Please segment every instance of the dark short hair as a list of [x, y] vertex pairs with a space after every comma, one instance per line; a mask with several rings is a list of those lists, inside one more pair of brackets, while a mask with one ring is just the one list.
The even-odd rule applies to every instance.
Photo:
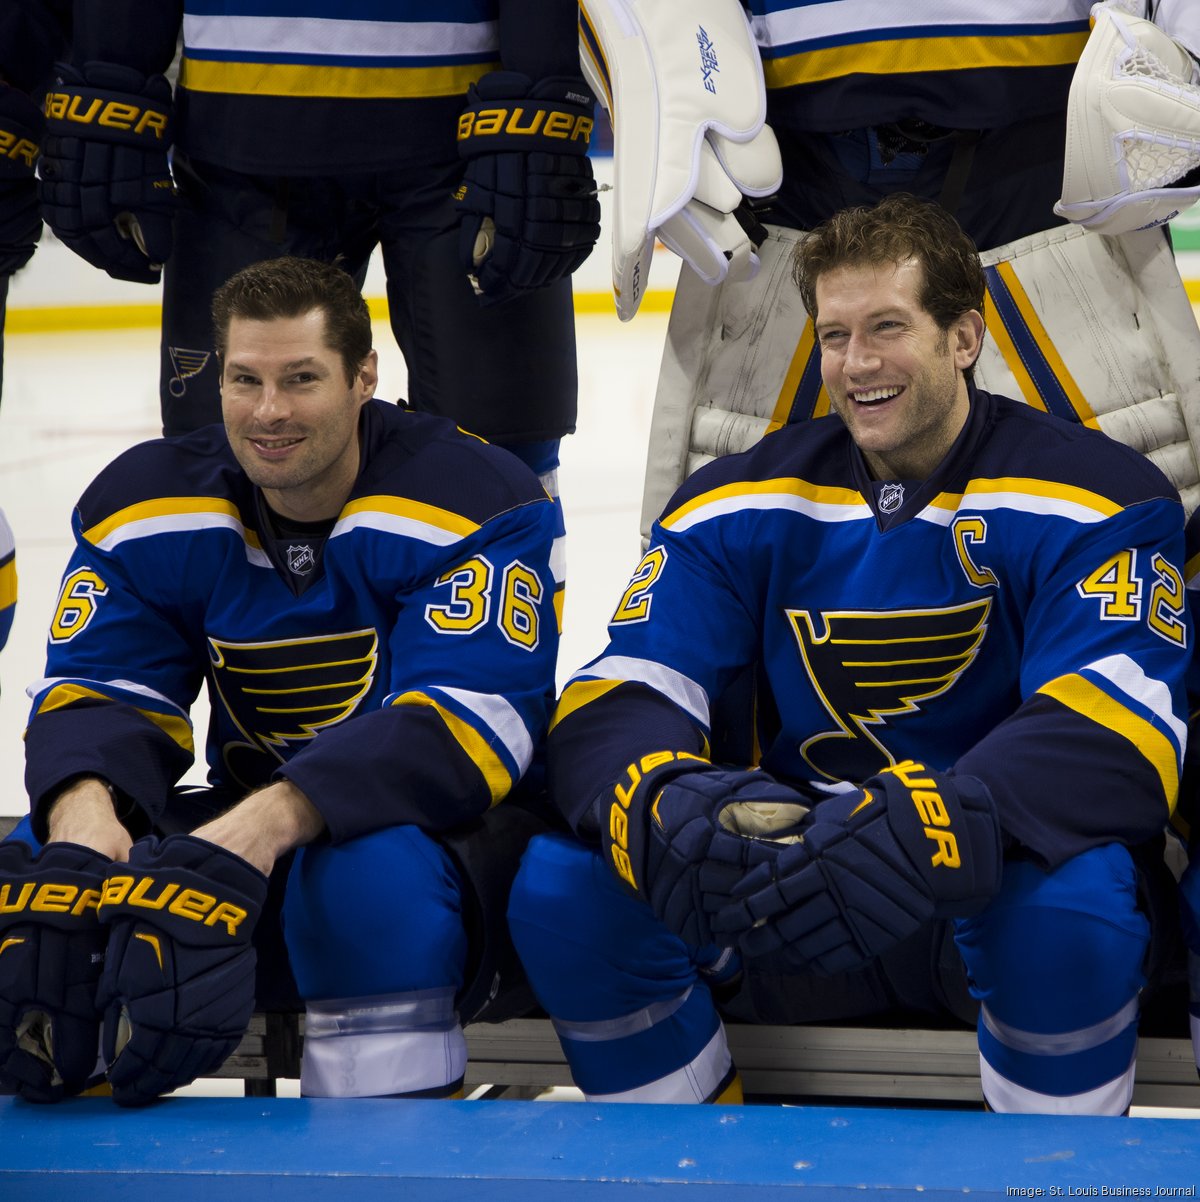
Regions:
[[817, 317], [816, 282], [821, 275], [844, 266], [875, 266], [917, 260], [924, 270], [918, 301], [943, 332], [968, 310], [983, 311], [986, 283], [977, 248], [952, 215], [939, 205], [907, 194], [892, 194], [876, 205], [847, 208], [827, 219], [797, 246], [793, 260], [793, 276], [809, 315]]
[[341, 356], [348, 382], [352, 382], [373, 347], [370, 314], [366, 303], [352, 277], [337, 265], [315, 260], [289, 256], [261, 261], [236, 273], [215, 291], [211, 307], [217, 356], [224, 359], [232, 318], [261, 321], [302, 316], [319, 308], [325, 314], [325, 342]]

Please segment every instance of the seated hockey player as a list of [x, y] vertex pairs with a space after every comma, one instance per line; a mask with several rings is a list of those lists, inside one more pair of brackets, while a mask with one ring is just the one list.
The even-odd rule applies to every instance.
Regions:
[[[116, 1102], [135, 1106], [215, 1070], [239, 1041], [254, 1006], [307, 1002], [301, 1090], [309, 1096], [449, 1095], [461, 1084], [466, 1053], [461, 1023], [528, 997], [503, 926], [508, 887], [535, 817], [507, 796], [521, 780], [549, 717], [558, 634], [549, 566], [555, 507], [526, 466], [444, 420], [373, 399], [377, 371], [367, 307], [349, 275], [330, 265], [287, 257], [243, 269], [214, 298], [224, 425], [126, 451], [85, 492], [74, 515], [76, 542], [50, 629], [46, 678], [35, 685], [26, 748], [31, 813], [0, 851], [0, 1077], [26, 1099], [57, 1101], [105, 1073]], [[189, 709], [204, 682], [211, 702], [207, 789], [177, 786], [194, 755]]]
[[[1104, 435], [976, 388], [971, 371], [984, 337], [982, 269], [973, 244], [940, 206], [902, 195], [831, 217], [796, 251], [795, 278], [816, 324], [833, 415], [780, 430], [693, 473], [666, 508], [611, 620], [609, 646], [564, 688], [547, 743], [552, 796], [577, 834], [535, 837], [526, 853], [509, 902], [510, 929], [539, 1001], [552, 1017], [577, 1083], [591, 1100], [672, 1101], [736, 1100], [740, 1091], [719, 1015], [779, 1024], [912, 1012], [976, 1020], [985, 1100], [996, 1111], [1119, 1114], [1131, 1101], [1140, 992], [1155, 975], [1173, 898], [1162, 878], [1162, 831], [1178, 792], [1186, 719], [1184, 689], [1190, 634], [1181, 578], [1184, 515], [1177, 494], [1147, 459]], [[759, 669], [755, 767], [722, 763], [716, 697], [751, 664]]]

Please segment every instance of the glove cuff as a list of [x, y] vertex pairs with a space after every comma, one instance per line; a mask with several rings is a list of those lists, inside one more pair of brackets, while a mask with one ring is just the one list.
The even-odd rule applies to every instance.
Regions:
[[127, 865], [118, 865], [106, 878], [98, 916], [103, 924], [125, 917], [164, 929], [175, 941], [192, 946], [218, 946], [248, 942], [267, 896], [267, 878], [254, 867], [229, 851], [189, 835], [174, 835], [160, 841], [150, 837], [134, 843]]
[[35, 856], [24, 842], [14, 841], [4, 846], [0, 861], [0, 934], [5, 928], [35, 920], [40, 925], [68, 931], [95, 925], [105, 874], [111, 867], [111, 860], [93, 850], [73, 843], [51, 843]]
[[0, 181], [33, 179], [36, 160], [40, 153], [45, 124], [42, 113], [28, 98], [14, 89], [0, 85]]
[[711, 768], [711, 763], [702, 757], [688, 752], [662, 751], [645, 755], [628, 765], [622, 778], [601, 795], [600, 833], [603, 856], [610, 867], [629, 890], [638, 896], [645, 898], [647, 849], [653, 806], [664, 784], [677, 776]]
[[887, 794], [888, 818], [895, 835], [927, 883], [938, 914], [945, 917], [964, 917], [981, 909], [999, 888], [1002, 865], [1002, 840], [996, 806], [987, 787], [978, 778], [931, 771], [910, 759], [891, 768], [862, 786], [867, 790], [880, 785]]
[[582, 156], [587, 154], [594, 122], [591, 95], [583, 79], [556, 79], [542, 81], [530, 88], [527, 77], [507, 72], [497, 72], [484, 77], [468, 89], [468, 102], [459, 118], [457, 140], [460, 157], [470, 159], [480, 155], [509, 151], [524, 153], [539, 152]]

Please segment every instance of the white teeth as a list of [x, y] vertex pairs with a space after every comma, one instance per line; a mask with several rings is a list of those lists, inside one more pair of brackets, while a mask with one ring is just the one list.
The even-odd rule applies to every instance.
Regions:
[[903, 390], [899, 387], [890, 387], [852, 392], [852, 398], [857, 403], [874, 403], [892, 398]]

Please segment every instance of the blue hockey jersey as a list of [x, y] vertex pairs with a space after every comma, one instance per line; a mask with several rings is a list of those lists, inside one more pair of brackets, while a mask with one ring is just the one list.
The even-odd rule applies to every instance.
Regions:
[[902, 5], [885, 0], [747, 0], [752, 24], [761, 51], [770, 100], [769, 120], [777, 127], [828, 133], [914, 118], [954, 129], [986, 129], [1065, 110], [1072, 73], [1088, 36], [1091, 0], [1009, 0], [983, 5], [973, 0], [916, 1]]
[[456, 127], [469, 84], [501, 66], [537, 77], [580, 74], [575, 41], [575, 5], [564, 0], [274, 0], [269, 5], [252, 0], [77, 0], [73, 61], [117, 62], [153, 74], [167, 71], [182, 37], [176, 104], [176, 144], [195, 158], [250, 174], [315, 175], [400, 168], [408, 164], [457, 160]]
[[761, 764], [781, 780], [820, 790], [858, 782], [905, 758], [977, 776], [992, 789], [1006, 834], [1044, 864], [1056, 864], [1088, 847], [1113, 841], [1137, 844], [1160, 831], [1176, 800], [1186, 737], [1185, 678], [1192, 639], [1181, 574], [1184, 523], [1181, 504], [1165, 478], [1143, 457], [1103, 435], [972, 388], [969, 420], [937, 472], [925, 482], [874, 482], [839, 417], [782, 428], [743, 454], [717, 459], [688, 478], [652, 531], [650, 545], [613, 615], [608, 648], [567, 683], [549, 740], [550, 783], [557, 802], [581, 835], [595, 832], [592, 802], [638, 756], [661, 750], [708, 752], [717, 699], [749, 667], [759, 672]]
[[0, 647], [4, 647], [11, 629], [17, 598], [17, 574], [13, 533], [2, 511], [0, 511]]
[[461, 433], [446, 421], [375, 401], [363, 408], [363, 467], [348, 500], [324, 540], [271, 539], [261, 496], [237, 465], [220, 425], [177, 439], [147, 442], [121, 455], [85, 492], [74, 515], [76, 541], [50, 630], [46, 679], [31, 687], [32, 715], [26, 738], [26, 778], [39, 836], [44, 837], [44, 802], [75, 774], [106, 777], [152, 823], [161, 818], [175, 784], [194, 758], [189, 708], [204, 684], [212, 706], [206, 749], [210, 782], [239, 793], [284, 776], [294, 782], [319, 809], [335, 842], [399, 822], [439, 831], [472, 818], [503, 798], [529, 765], [552, 703], [558, 634], [551, 565], [555, 509], [533, 475], [514, 456]]

